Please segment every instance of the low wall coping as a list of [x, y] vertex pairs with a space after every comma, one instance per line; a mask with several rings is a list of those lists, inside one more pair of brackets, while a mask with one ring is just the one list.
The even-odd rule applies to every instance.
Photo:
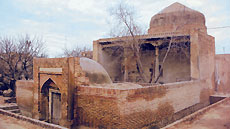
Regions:
[[191, 121], [196, 119], [197, 118], [201, 115], [205, 113], [211, 109], [218, 106], [219, 105], [224, 103], [228, 101], [230, 101], [230, 98], [226, 98], [218, 102], [208, 106], [202, 109], [198, 110], [198, 111], [191, 114], [177, 121], [162, 128], [163, 129], [173, 128], [174, 127], [187, 121]]
[[2, 109], [0, 109], [0, 114], [11, 117], [16, 118], [16, 119], [28, 122], [41, 127], [44, 128], [60, 129], [68, 129], [68, 128], [53, 124], [44, 122], [45, 121], [42, 121], [34, 119], [24, 116], [9, 112], [10, 111], [6, 111]]
[[176, 88], [182, 86], [184, 85], [182, 84], [191, 84], [198, 83], [201, 81], [195, 80], [191, 81], [187, 81], [179, 82], [170, 83], [162, 84], [155, 84], [151, 85], [150, 83], [150, 86], [145, 86], [138, 88], [126, 88], [128, 89], [122, 88], [107, 87], [101, 86], [79, 86], [77, 87], [81, 87], [85, 88], [83, 87], [87, 88], [85, 87], [89, 88], [102, 89], [106, 89], [110, 90], [108, 89], [115, 90], [126, 91], [130, 90], [141, 89], [153, 87], [161, 87], [172, 88]]
[[120, 88], [116, 88], [112, 87], [113, 88], [108, 87], [92, 86], [77, 86], [77, 90], [76, 95], [92, 95], [108, 97], [119, 98], [123, 98], [128, 95], [130, 94], [134, 94], [137, 90], [140, 93], [142, 93], [142, 89], [143, 90], [147, 91], [145, 90], [151, 89], [152, 91], [152, 88], [158, 90], [160, 90], [162, 88], [168, 90], [169, 90], [173, 89], [188, 86], [186, 87], [197, 85], [199, 85], [200, 81], [188, 81], [184, 82], [181, 82], [165, 84], [150, 86], [139, 87], [133, 88], [124, 89]]

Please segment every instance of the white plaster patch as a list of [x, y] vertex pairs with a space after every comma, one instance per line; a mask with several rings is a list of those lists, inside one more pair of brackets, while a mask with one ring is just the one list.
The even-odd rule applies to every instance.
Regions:
[[39, 68], [40, 73], [41, 71], [44, 72], [62, 72], [62, 68]]

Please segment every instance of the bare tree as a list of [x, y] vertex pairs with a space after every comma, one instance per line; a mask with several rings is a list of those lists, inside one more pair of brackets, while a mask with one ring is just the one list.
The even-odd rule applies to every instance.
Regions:
[[[137, 36], [139, 36], [139, 37], [144, 34], [144, 32], [141, 28], [135, 21], [134, 19], [135, 13], [135, 11], [131, 9], [128, 5], [124, 3], [121, 3], [116, 7], [111, 10], [111, 15], [114, 16], [115, 20], [119, 21], [118, 22], [118, 25], [117, 23], [116, 28], [120, 29], [122, 31], [118, 31], [118, 36], [126, 36], [128, 37], [124, 40], [122, 41], [124, 42], [130, 46], [134, 53], [134, 56], [136, 56], [136, 62], [140, 76], [144, 82], [148, 82], [148, 81], [144, 73], [143, 66], [141, 62], [140, 53], [140, 46], [142, 41], [140, 40], [138, 40]], [[113, 32], [113, 36], [115, 35]]]
[[85, 57], [92, 58], [92, 52], [90, 48], [84, 47], [82, 48], [77, 46], [77, 47], [70, 49], [65, 48], [64, 47], [62, 56], [67, 57]]
[[24, 35], [26, 36], [21, 36], [19, 39], [19, 45], [21, 57], [21, 68], [24, 76], [26, 80], [31, 79], [31, 78], [33, 75], [33, 58], [35, 57], [39, 58], [43, 57], [47, 57], [47, 54], [45, 54], [44, 49], [44, 43], [43, 39], [36, 36], [32, 37], [32, 38], [28, 35]]
[[21, 56], [20, 49], [16, 43], [15, 39], [14, 39], [11, 37], [5, 37], [0, 39], [0, 60], [2, 65], [3, 63], [3, 67], [1, 68], [3, 73], [2, 73], [4, 77], [4, 83], [9, 84], [11, 80], [18, 80], [19, 78], [18, 74], [20, 73], [18, 72], [19, 68], [18, 65], [21, 59]]
[[18, 38], [10, 37], [1, 37], [0, 40], [0, 62], [2, 67], [0, 68], [2, 73], [3, 78], [3, 83], [8, 86], [8, 87], [13, 89], [12, 85], [14, 85], [13, 83], [17, 80], [21, 79], [25, 76], [25, 79], [32, 79], [33, 71], [33, 58], [36, 57], [43, 57], [46, 55], [43, 50], [44, 49], [43, 44], [44, 43], [42, 39], [37, 38], [36, 36], [32, 38], [28, 35], [26, 35]]

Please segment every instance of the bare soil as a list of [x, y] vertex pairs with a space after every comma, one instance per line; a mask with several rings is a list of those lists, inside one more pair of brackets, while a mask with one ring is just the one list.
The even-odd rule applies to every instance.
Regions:
[[35, 125], [34, 125], [30, 123], [25, 121], [19, 120], [15, 118], [3, 115], [0, 114], [0, 129], [42, 129], [42, 127]]
[[[24, 121], [8, 116], [0, 114], [0, 129], [42, 129], [42, 127], [35, 125], [34, 125], [31, 123]], [[4, 106], [15, 105], [14, 103], [4, 103], [4, 101], [6, 98], [2, 96], [0, 96], [0, 106]]]

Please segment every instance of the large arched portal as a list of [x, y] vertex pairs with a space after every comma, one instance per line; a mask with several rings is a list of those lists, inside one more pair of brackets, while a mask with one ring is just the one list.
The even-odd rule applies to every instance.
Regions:
[[40, 111], [41, 119], [46, 120], [44, 121], [50, 122], [55, 124], [59, 124], [60, 123], [61, 115], [61, 94], [58, 87], [57, 86], [52, 80], [53, 79], [48, 79], [43, 85], [41, 91], [41, 98]]

